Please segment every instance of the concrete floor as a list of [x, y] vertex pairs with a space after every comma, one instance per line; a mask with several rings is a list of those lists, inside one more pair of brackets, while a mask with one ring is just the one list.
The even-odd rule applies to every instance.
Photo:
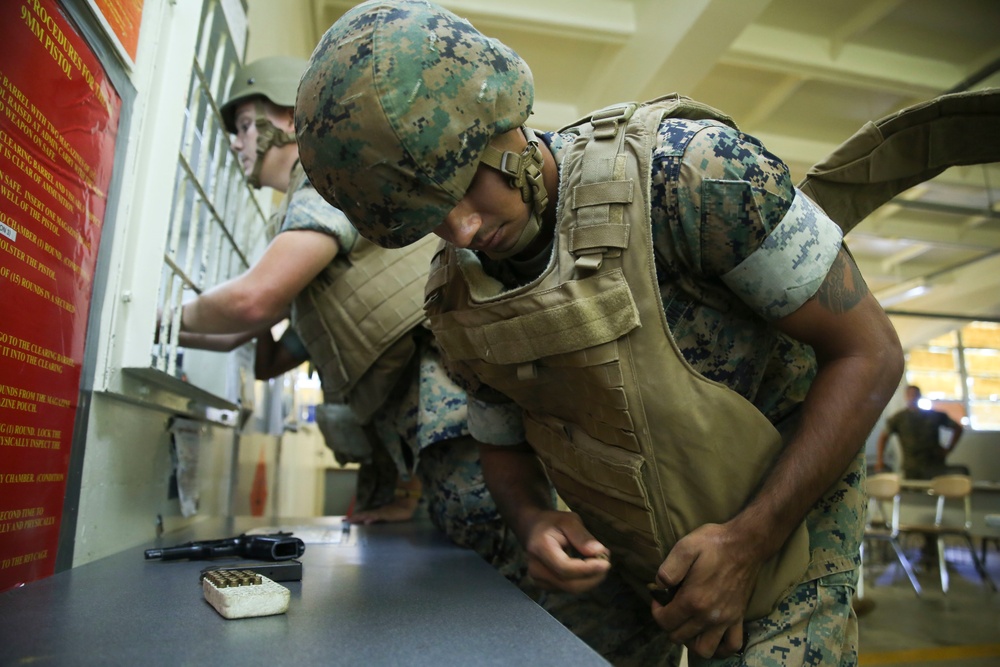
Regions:
[[[859, 665], [893, 665], [898, 667], [1000, 667], [1000, 593], [993, 593], [979, 578], [967, 550], [957, 542], [948, 542], [945, 559], [949, 564], [950, 586], [947, 594], [943, 594], [936, 560], [922, 562], [920, 537], [911, 537], [903, 543], [905, 553], [914, 564], [923, 595], [918, 597], [887, 544], [872, 544], [866, 557], [865, 598], [874, 606], [859, 617]], [[1000, 587], [1000, 555], [992, 545], [987, 553], [986, 567], [994, 582]]]

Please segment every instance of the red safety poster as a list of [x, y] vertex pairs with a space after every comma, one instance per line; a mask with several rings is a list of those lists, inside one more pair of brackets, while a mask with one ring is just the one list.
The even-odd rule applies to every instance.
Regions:
[[0, 591], [53, 574], [54, 570], [76, 411], [95, 266], [107, 204], [121, 102], [99, 61], [55, 0], [11, 0], [0, 3], [0, 166]]

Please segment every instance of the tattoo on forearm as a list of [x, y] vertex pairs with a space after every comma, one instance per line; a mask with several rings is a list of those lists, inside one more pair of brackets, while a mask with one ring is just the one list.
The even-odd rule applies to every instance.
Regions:
[[832, 312], [839, 314], [849, 311], [861, 301], [868, 291], [867, 286], [855, 263], [844, 250], [841, 250], [817, 294], [820, 304]]

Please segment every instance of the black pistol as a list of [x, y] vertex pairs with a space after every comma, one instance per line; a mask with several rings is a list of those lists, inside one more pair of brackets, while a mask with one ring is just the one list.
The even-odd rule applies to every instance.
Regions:
[[233, 556], [249, 559], [272, 561], [283, 561], [300, 557], [305, 552], [305, 544], [300, 538], [292, 537], [292, 533], [279, 533], [263, 535], [250, 535], [244, 534], [234, 537], [215, 540], [189, 542], [171, 547], [149, 549], [145, 551], [145, 559], [175, 560], [179, 559], [202, 560]]

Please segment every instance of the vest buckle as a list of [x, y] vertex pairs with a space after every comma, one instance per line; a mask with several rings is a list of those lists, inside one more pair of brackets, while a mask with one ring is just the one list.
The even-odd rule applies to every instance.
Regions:
[[594, 128], [594, 138], [600, 140], [611, 139], [615, 137], [621, 124], [625, 123], [631, 118], [638, 106], [636, 103], [625, 103], [608, 106], [594, 113], [591, 117], [590, 121]]
[[605, 249], [601, 248], [594, 252], [577, 255], [574, 265], [576, 269], [585, 272], [591, 272], [599, 270], [603, 263]]

